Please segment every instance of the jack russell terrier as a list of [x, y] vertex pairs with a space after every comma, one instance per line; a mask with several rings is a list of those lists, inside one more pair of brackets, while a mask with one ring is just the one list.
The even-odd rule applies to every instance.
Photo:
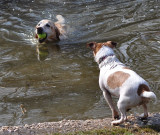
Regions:
[[141, 77], [136, 73], [127, 67], [117, 59], [114, 53], [113, 49], [116, 45], [117, 43], [110, 41], [104, 43], [100, 43], [92, 42], [87, 44], [87, 46], [91, 48], [93, 52], [95, 59], [99, 66], [100, 71], [99, 80], [99, 85], [101, 89], [103, 92], [104, 97], [112, 111], [112, 116], [115, 120], [119, 118], [118, 110], [117, 112], [115, 105], [113, 103], [111, 95], [114, 95], [119, 97], [119, 99], [117, 105], [119, 111], [121, 115], [121, 119], [112, 121], [111, 125], [118, 125], [122, 123], [127, 120], [126, 111], [130, 110], [133, 107], [140, 105], [142, 105], [144, 109], [144, 114], [143, 118], [147, 118], [148, 116], [147, 106], [146, 104], [148, 103], [149, 99], [154, 99], [156, 103], [156, 95], [152, 92], [151, 91], [147, 82]]
[[50, 20], [42, 20], [36, 25], [35, 34], [35, 38], [37, 38], [40, 44], [41, 43], [51, 41], [49, 42], [58, 41], [60, 40], [60, 36], [64, 36], [65, 38], [65, 34], [66, 32], [64, 28], [65, 26], [65, 19], [62, 17], [64, 16], [58, 15], [56, 17], [58, 21], [56, 22], [55, 23]]

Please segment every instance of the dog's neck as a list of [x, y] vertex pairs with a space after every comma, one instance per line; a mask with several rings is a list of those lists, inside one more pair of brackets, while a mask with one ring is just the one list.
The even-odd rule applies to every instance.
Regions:
[[106, 55], [100, 58], [98, 62], [98, 64], [101, 64], [106, 58], [110, 56], [115, 56], [111, 54], [110, 55]]
[[103, 46], [97, 53], [95, 56], [95, 60], [98, 64], [100, 69], [104, 67], [109, 69], [113, 69], [114, 68], [118, 65], [123, 65], [124, 67], [124, 64], [119, 61], [116, 57], [113, 50], [109, 47], [105, 46]]

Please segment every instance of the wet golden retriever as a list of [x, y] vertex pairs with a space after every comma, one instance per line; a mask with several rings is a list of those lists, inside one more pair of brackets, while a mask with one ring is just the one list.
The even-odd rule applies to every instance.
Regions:
[[[35, 38], [37, 38], [39, 43], [48, 42], [58, 41], [60, 40], [60, 36], [65, 36], [65, 32], [66, 33], [64, 29], [65, 25], [65, 19], [62, 17], [64, 16], [58, 15], [56, 17], [58, 21], [56, 22], [54, 22], [50, 20], [44, 19], [46, 20], [42, 20], [36, 25], [35, 34]], [[40, 36], [41, 35], [43, 36]]]

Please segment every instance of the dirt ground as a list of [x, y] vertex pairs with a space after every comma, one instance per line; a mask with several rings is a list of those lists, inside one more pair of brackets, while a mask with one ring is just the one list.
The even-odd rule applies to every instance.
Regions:
[[[0, 127], [0, 135], [40, 135], [44, 135], [54, 133], [71, 133], [77, 131], [86, 131], [96, 129], [110, 128], [111, 126], [111, 124], [110, 124], [112, 120], [111, 118], [105, 118], [103, 119], [98, 119], [80, 120], [64, 120], [57, 122], [50, 122], [38, 123], [29, 125], [11, 126], [4, 126]], [[148, 125], [159, 125], [160, 127], [160, 112], [158, 113], [150, 113], [148, 119], [146, 120], [141, 120], [139, 116], [134, 116], [132, 115], [128, 116], [128, 121], [120, 125], [120, 127], [142, 127]]]

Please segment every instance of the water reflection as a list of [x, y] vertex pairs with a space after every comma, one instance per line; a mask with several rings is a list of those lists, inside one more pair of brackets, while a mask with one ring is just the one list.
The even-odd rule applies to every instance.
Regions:
[[[35, 1], [37, 0], [18, 1], [15, 0], [11, 1], [0, 1], [0, 32], [1, 36], [0, 41], [0, 101], [0, 125], [13, 125], [49, 121], [55, 121], [63, 119], [79, 119], [96, 118], [111, 117], [111, 113], [109, 108], [104, 100], [98, 85], [98, 76], [99, 72], [97, 64], [94, 62], [92, 54], [89, 49], [86, 49], [86, 43], [92, 41], [103, 42], [107, 40], [112, 40], [118, 43], [115, 53], [121, 61], [133, 69], [150, 83], [153, 90], [157, 95], [160, 95], [159, 89], [160, 53], [160, 29], [159, 24], [160, 10], [159, 1], [145, 0], [136, 0], [132, 1], [122, 0], [101, 0], [97, 1], [93, 0], [80, 1], [64, 0], [59, 1], [45, 0]], [[34, 30], [36, 23], [43, 19], [49, 19], [56, 21], [55, 15], [62, 14], [66, 20], [68, 28], [68, 38], [54, 44], [38, 45], [34, 37]], [[149, 111], [159, 111], [160, 107], [149, 104]], [[22, 103], [28, 112], [23, 116], [20, 106]], [[136, 111], [132, 110], [131, 113], [140, 113], [143, 111], [136, 109]]]
[[48, 58], [52, 58], [53, 55], [56, 55], [57, 52], [60, 52], [60, 46], [56, 44], [51, 43], [49, 44], [38, 44], [37, 47], [37, 56], [38, 60], [42, 61], [47, 59]]

